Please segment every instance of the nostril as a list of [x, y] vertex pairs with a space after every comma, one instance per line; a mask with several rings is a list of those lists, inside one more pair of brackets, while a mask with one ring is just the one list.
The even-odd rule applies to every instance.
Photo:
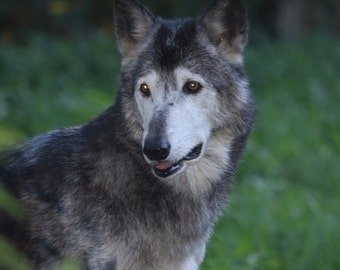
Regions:
[[169, 156], [171, 147], [168, 141], [164, 139], [159, 139], [161, 140], [146, 140], [143, 150], [143, 153], [151, 160], [164, 160]]

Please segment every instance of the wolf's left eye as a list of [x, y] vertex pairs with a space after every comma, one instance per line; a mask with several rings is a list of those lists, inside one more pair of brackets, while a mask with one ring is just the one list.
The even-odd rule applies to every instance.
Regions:
[[184, 90], [189, 93], [192, 93], [193, 94], [198, 92], [202, 87], [202, 86], [199, 82], [193, 81], [188, 81], [184, 86]]
[[148, 96], [150, 95], [150, 90], [149, 86], [145, 83], [142, 83], [140, 86], [140, 91], [141, 91], [143, 95]]

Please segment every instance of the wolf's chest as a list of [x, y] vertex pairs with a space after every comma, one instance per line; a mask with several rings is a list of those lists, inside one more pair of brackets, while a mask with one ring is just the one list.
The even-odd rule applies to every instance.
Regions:
[[165, 236], [161, 239], [151, 234], [141, 234], [132, 238], [109, 243], [105, 242], [100, 246], [96, 247], [87, 259], [89, 268], [94, 270], [107, 269], [112, 269], [107, 266], [116, 265], [116, 270], [149, 270], [153, 269], [172, 270], [196, 270], [203, 259], [205, 251], [205, 240], [197, 241], [188, 243], [185, 239], [175, 241], [169, 236]]

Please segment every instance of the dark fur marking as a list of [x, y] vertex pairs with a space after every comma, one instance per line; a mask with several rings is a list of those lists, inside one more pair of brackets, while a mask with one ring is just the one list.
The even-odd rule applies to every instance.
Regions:
[[36, 196], [36, 199], [44, 203], [50, 207], [52, 209], [54, 209], [60, 213], [64, 212], [65, 210], [62, 204], [58, 198], [54, 195], [51, 193], [44, 190], [40, 185], [38, 181], [34, 181], [35, 185], [31, 186], [30, 191], [35, 198]]
[[[184, 20], [175, 24], [170, 22], [164, 22], [157, 31], [155, 35], [154, 41], [154, 45], [151, 45], [150, 48], [155, 48], [156, 52], [154, 51], [150, 52], [150, 56], [155, 57], [153, 63], [154, 66], [159, 66], [160, 70], [168, 71], [172, 71], [176, 67], [181, 66], [185, 61], [185, 59], [193, 53], [192, 49], [199, 46], [195, 39], [197, 31], [196, 30], [196, 24], [194, 20]], [[164, 46], [157, 46], [157, 44], [164, 44]]]

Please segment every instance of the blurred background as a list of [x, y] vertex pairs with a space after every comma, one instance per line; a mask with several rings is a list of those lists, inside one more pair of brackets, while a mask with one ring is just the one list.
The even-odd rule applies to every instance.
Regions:
[[[42, 34], [50, 36], [63, 36], [82, 37], [100, 31], [112, 34], [112, 0], [95, 1], [91, 0], [13, 0], [11, 1], [2, 1], [0, 8], [0, 20], [1, 40], [9, 42], [23, 41], [33, 34]], [[281, 39], [292, 40], [300, 38], [304, 35], [317, 31], [332, 34], [340, 34], [340, 3], [336, 0], [278, 0], [274, 1], [268, 0], [246, 0], [250, 16], [252, 29], [254, 33]], [[174, 0], [170, 1], [162, 0], [157, 1], [151, 0], [142, 1], [155, 13], [167, 18], [190, 16], [196, 16], [206, 8], [209, 1], [197, 0]]]
[[[247, 0], [246, 4], [249, 10], [250, 32], [249, 45], [245, 53], [245, 64], [258, 105], [259, 115], [231, 195], [231, 199], [225, 214], [218, 224], [207, 249], [207, 255], [202, 269], [218, 269], [246, 270], [253, 269], [336, 270], [340, 269], [339, 245], [340, 241], [340, 16], [340, 0]], [[0, 149], [4, 149], [30, 136], [53, 129], [84, 123], [113, 103], [117, 89], [121, 58], [118, 53], [113, 32], [113, 0], [13, 0], [0, 2]], [[208, 6], [209, 0], [143, 0], [153, 12], [166, 18], [199, 15]], [[4, 237], [0, 236], [0, 269], [29, 269], [22, 257], [17, 255]], [[10, 213], [16, 204], [0, 190], [0, 206]], [[62, 269], [75, 269], [75, 265], [66, 262]]]

